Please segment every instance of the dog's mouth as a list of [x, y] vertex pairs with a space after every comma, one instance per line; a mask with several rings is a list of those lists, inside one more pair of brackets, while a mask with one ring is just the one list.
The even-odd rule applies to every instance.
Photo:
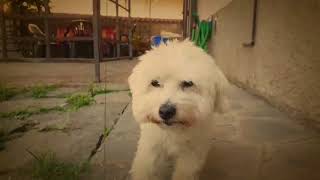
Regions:
[[165, 121], [161, 124], [165, 124], [167, 126], [179, 125], [177, 126], [181, 125], [180, 126], [190, 127], [191, 125], [189, 122], [185, 121], [177, 121], [167, 122]]
[[147, 116], [148, 122], [153, 123], [158, 125], [171, 126], [183, 126], [188, 127], [192, 126], [191, 122], [185, 121], [178, 120], [180, 121], [174, 120], [160, 120], [150, 115]]

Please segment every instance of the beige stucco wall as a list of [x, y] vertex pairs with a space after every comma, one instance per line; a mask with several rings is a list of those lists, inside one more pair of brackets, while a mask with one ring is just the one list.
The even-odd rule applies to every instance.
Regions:
[[[272, 103], [284, 109], [310, 119], [320, 121], [320, 25], [319, 21], [320, 17], [320, 0], [309, 0], [305, 1], [297, 0], [259, 0], [258, 8], [257, 23], [256, 45], [252, 48], [244, 47], [241, 44], [250, 41], [252, 9], [253, 0], [234, 0], [229, 5], [222, 10], [218, 12], [217, 31], [210, 43], [210, 52], [216, 59], [218, 64], [226, 74], [230, 80], [243, 85], [258, 94], [263, 96]], [[207, 15], [215, 12], [214, 8], [215, 0], [198, 0], [199, 5], [200, 15]], [[210, 2], [212, 9], [200, 7], [204, 6]]]
[[[183, 0], [151, 0], [151, 18], [175, 19], [182, 19]], [[52, 12], [61, 13], [86, 14], [92, 14], [92, 0], [52, 0]], [[149, 0], [131, 0], [132, 13], [132, 17], [149, 17]], [[101, 12], [104, 16], [106, 14], [115, 16], [116, 12], [114, 3], [113, 3], [108, 0], [101, 0]], [[120, 8], [119, 11], [120, 16], [127, 16], [127, 12]], [[118, 0], [121, 4], [125, 5], [125, 0]]]

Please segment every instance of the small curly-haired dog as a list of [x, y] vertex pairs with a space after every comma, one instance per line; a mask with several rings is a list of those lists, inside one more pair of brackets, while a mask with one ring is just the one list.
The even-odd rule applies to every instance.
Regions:
[[[170, 179], [177, 180], [191, 180], [198, 179], [198, 176], [206, 160], [207, 154], [210, 148], [212, 138], [213, 124], [216, 113], [222, 113], [226, 105], [226, 96], [225, 91], [229, 84], [224, 75], [215, 63], [212, 57], [189, 41], [187, 40], [180, 42], [176, 41], [163, 44], [140, 57], [140, 62], [137, 64], [129, 78], [129, 84], [132, 94], [132, 106], [134, 118], [140, 125], [141, 133], [135, 158], [131, 170], [131, 175], [134, 180], [166, 180]], [[168, 177], [167, 169], [172, 162], [174, 162], [173, 171]]]

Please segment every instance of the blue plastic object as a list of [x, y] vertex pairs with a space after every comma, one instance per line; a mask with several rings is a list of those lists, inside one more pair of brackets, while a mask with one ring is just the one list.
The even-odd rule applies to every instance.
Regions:
[[152, 46], [156, 46], [156, 47], [160, 45], [161, 43], [165, 43], [164, 44], [168, 41], [168, 38], [163, 37], [159, 35], [158, 36], [154, 36], [152, 39]]

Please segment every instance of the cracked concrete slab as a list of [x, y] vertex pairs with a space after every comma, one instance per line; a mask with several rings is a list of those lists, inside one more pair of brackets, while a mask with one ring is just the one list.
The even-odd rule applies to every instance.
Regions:
[[[105, 124], [107, 128], [111, 127], [113, 121], [117, 119], [129, 102], [130, 98], [127, 92], [117, 92], [113, 93], [100, 95], [96, 98], [98, 102], [90, 106], [81, 108], [77, 111], [74, 111], [62, 113], [51, 113], [38, 115], [30, 117], [30, 121], [35, 121], [40, 123], [34, 129], [24, 133], [21, 137], [6, 142], [6, 148], [2, 151], [0, 151], [0, 162], [9, 162], [7, 163], [0, 163], [0, 172], [7, 172], [9, 173], [0, 174], [0, 179], [7, 178], [18, 169], [28, 164], [32, 158], [26, 150], [27, 149], [37, 154], [42, 152], [51, 151], [55, 153], [60, 158], [69, 161], [77, 162], [86, 160], [89, 156], [91, 152], [95, 147], [100, 135], [104, 133]], [[52, 127], [46, 131], [40, 132], [41, 129]], [[108, 119], [106, 125], [105, 122], [105, 112]], [[105, 99], [106, 96], [107, 104], [101, 99]]]
[[[311, 129], [307, 128], [257, 97], [253, 96], [238, 88], [233, 86], [230, 93], [231, 105], [230, 111], [221, 118], [215, 120], [216, 124], [215, 130], [212, 134], [213, 146], [208, 156], [206, 164], [201, 174], [201, 180], [217, 179], [222, 180], [255, 180], [259, 179], [274, 180], [298, 180], [302, 179], [315, 180], [319, 180], [319, 175], [316, 168], [320, 166], [320, 160], [317, 152], [320, 152], [320, 134]], [[126, 179], [135, 153], [139, 136], [139, 128], [132, 116], [131, 107], [129, 107], [119, 121], [116, 127], [105, 142], [105, 151], [100, 151], [94, 159], [93, 164], [96, 168], [96, 172], [92, 176], [96, 179]]]
[[115, 128], [107, 138], [104, 145], [104, 151], [101, 149], [92, 160], [92, 165], [97, 168], [95, 172], [91, 175], [97, 179], [115, 179], [120, 180], [124, 179], [128, 176], [128, 172], [131, 166], [132, 161], [136, 150], [136, 144], [139, 137], [139, 128], [137, 123], [133, 119], [132, 117], [131, 104], [126, 110], [119, 120]]
[[61, 105], [66, 102], [65, 101], [63, 98], [41, 98], [37, 99], [29, 98], [21, 98], [17, 99], [16, 99], [8, 101], [4, 101], [0, 103], [0, 112], [9, 112], [19, 110], [23, 110], [27, 108], [30, 109], [36, 109], [41, 107], [44, 108], [48, 108]]
[[[320, 179], [317, 169], [320, 165], [320, 159], [318, 155], [320, 151], [320, 137], [319, 133], [290, 118], [286, 115], [257, 97], [251, 95], [233, 85], [230, 94], [230, 110], [220, 119], [215, 119], [215, 130], [212, 134], [213, 147], [208, 156], [206, 164], [201, 174], [201, 180], [217, 179], [222, 180], [299, 180], [303, 179], [314, 180]], [[66, 114], [53, 113], [35, 116], [31, 119], [41, 123], [35, 127], [40, 127], [45, 123], [58, 123], [66, 118], [71, 124], [67, 126], [75, 129], [66, 132], [58, 131], [40, 132], [36, 129], [29, 131], [21, 137], [9, 141], [5, 150], [0, 152], [0, 162], [10, 162], [6, 164], [0, 163], [0, 172], [16, 168], [25, 165], [31, 158], [24, 149], [28, 148], [36, 152], [48, 149], [55, 151], [57, 155], [65, 159], [76, 161], [87, 158], [104, 129], [104, 108], [107, 107], [108, 127], [112, 125], [114, 120], [118, 120], [114, 128], [91, 161], [92, 173], [83, 179], [94, 179], [98, 180], [113, 179], [121, 180], [126, 178], [136, 151], [139, 134], [139, 127], [133, 118], [130, 105], [122, 112], [124, 107], [131, 101], [127, 91], [110, 93], [106, 96], [102, 95], [95, 96], [96, 104], [82, 108], [77, 112], [70, 112]], [[0, 174], [0, 179], [8, 176]]]

